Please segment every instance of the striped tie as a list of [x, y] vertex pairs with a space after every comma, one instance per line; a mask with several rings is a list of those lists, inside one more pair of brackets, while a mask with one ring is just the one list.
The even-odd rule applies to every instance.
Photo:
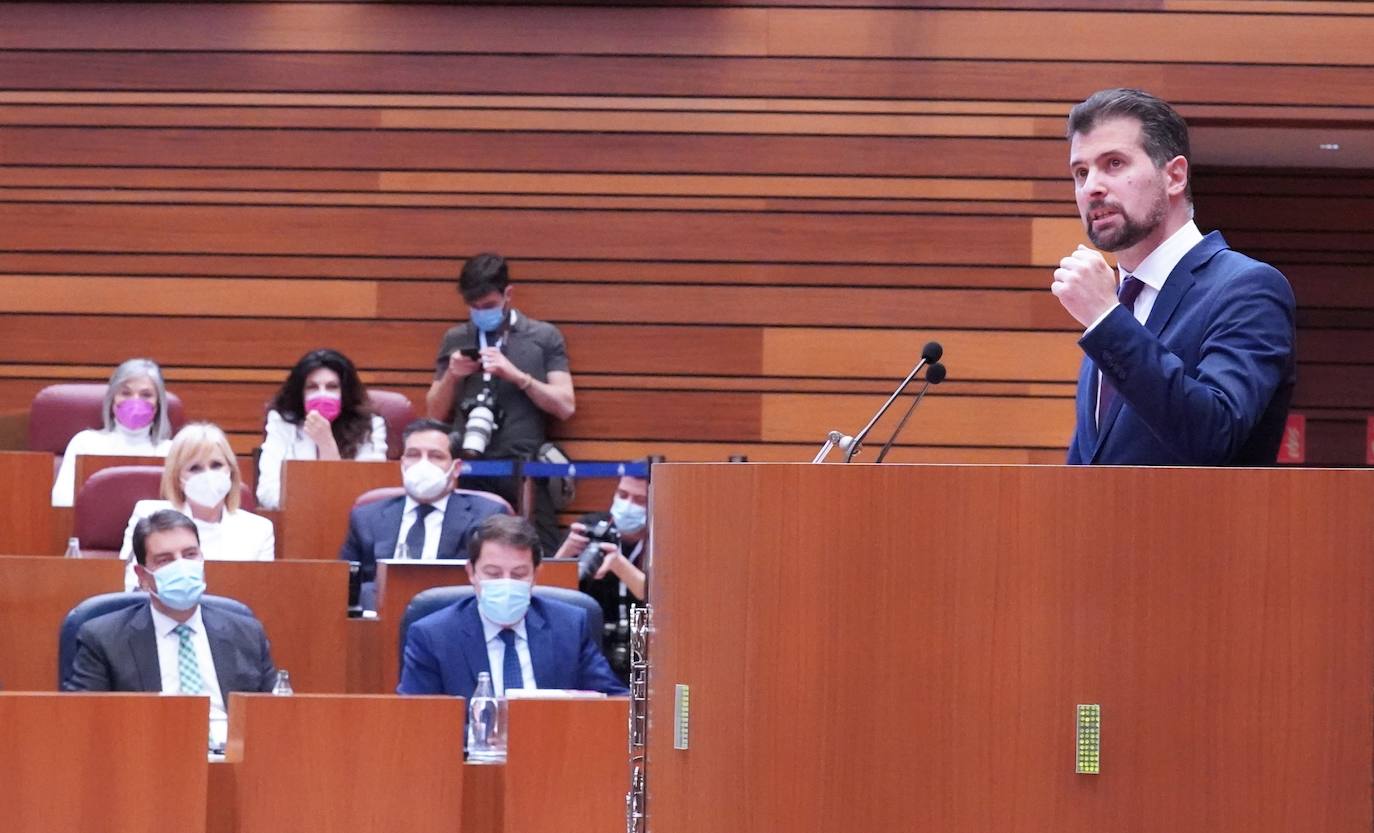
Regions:
[[197, 655], [192, 638], [193, 631], [191, 627], [185, 624], [179, 624], [173, 630], [179, 636], [178, 657], [178, 669], [180, 694], [200, 694], [204, 693], [205, 688], [199, 667]]

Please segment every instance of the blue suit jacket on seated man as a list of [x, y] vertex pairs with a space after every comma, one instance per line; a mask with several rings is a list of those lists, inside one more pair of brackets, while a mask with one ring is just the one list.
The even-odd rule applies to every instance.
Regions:
[[480, 673], [490, 673], [497, 693], [504, 691], [518, 672], [524, 687], [589, 690], [622, 695], [628, 690], [612, 671], [601, 650], [601, 634], [591, 632], [586, 612], [577, 606], [531, 596], [540, 558], [538, 533], [526, 519], [502, 514], [485, 519], [472, 536], [466, 572], [476, 593], [413, 623], [406, 635], [398, 694], [445, 694], [470, 698]]
[[[355, 508], [351, 511], [348, 535], [340, 552], [341, 560], [360, 562], [361, 581], [375, 581], [376, 560], [395, 558], [406, 499], [404, 495]], [[468, 494], [454, 493], [446, 500], [437, 555], [441, 559], [465, 559], [471, 533], [485, 517], [504, 513], [504, 507], [494, 501]]]
[[[404, 649], [404, 664], [398, 694], [442, 694], [470, 697], [476, 685], [478, 673], [491, 670], [477, 598], [469, 597], [416, 621], [409, 630]], [[623, 695], [628, 691], [611, 670], [600, 648], [600, 635], [589, 632], [586, 612], [575, 606], [549, 599], [533, 598], [524, 618], [535, 679], [539, 688], [590, 690]]]

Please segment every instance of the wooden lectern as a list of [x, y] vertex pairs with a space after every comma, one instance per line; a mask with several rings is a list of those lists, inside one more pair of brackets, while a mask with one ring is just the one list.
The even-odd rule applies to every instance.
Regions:
[[[959, 832], [1135, 830], [1180, 833], [1367, 833], [1371, 828], [1371, 759], [1374, 755], [1374, 471], [728, 464], [655, 466], [646, 809], [652, 833], [721, 830], [827, 833], [890, 830]], [[1100, 706], [1100, 774], [1076, 774], [1077, 706]], [[688, 686], [686, 739], [676, 735], [675, 686]]]

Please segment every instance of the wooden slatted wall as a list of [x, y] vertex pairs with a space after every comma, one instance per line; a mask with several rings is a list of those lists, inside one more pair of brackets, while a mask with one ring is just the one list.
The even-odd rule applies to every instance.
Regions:
[[[162, 361], [192, 414], [221, 422], [242, 452], [257, 443], [263, 403], [301, 351], [328, 344], [351, 354], [374, 385], [403, 390], [420, 403], [440, 334], [465, 312], [452, 286], [463, 257], [495, 249], [512, 258], [520, 308], [563, 327], [579, 389], [577, 416], [558, 430], [577, 457], [621, 457], [656, 451], [676, 460], [807, 459], [828, 428], [856, 429], [932, 337], [945, 343], [951, 380], [928, 399], [896, 460], [1059, 462], [1072, 425], [1076, 326], [1047, 291], [1051, 265], [1079, 240], [1062, 132], [1067, 106], [1100, 86], [1137, 84], [1168, 98], [1199, 123], [1366, 123], [1373, 110], [1374, 4], [1169, 0], [1165, 2], [755, 2], [745, 4], [500, 6], [373, 3], [0, 4], [0, 402], [13, 411], [54, 379], [102, 379], [120, 358], [145, 353]], [[1291, 272], [1304, 307], [1302, 406], [1322, 409], [1311, 446], [1327, 463], [1363, 460], [1342, 442], [1373, 405], [1369, 225], [1369, 178], [1306, 179], [1251, 170], [1198, 181], [1200, 222], [1235, 226], [1234, 243], [1259, 249]], [[1313, 181], [1342, 185], [1339, 206]], [[1264, 219], [1247, 222], [1258, 198]]]

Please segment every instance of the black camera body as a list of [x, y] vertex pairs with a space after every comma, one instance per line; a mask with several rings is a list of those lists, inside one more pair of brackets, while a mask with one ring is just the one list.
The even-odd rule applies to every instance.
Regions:
[[589, 538], [589, 542], [579, 557], [579, 580], [583, 581], [592, 578], [600, 568], [604, 560], [605, 554], [599, 546], [603, 543], [610, 543], [619, 546], [621, 542], [621, 536], [611, 520], [603, 519], [594, 524], [587, 525], [585, 534]]

